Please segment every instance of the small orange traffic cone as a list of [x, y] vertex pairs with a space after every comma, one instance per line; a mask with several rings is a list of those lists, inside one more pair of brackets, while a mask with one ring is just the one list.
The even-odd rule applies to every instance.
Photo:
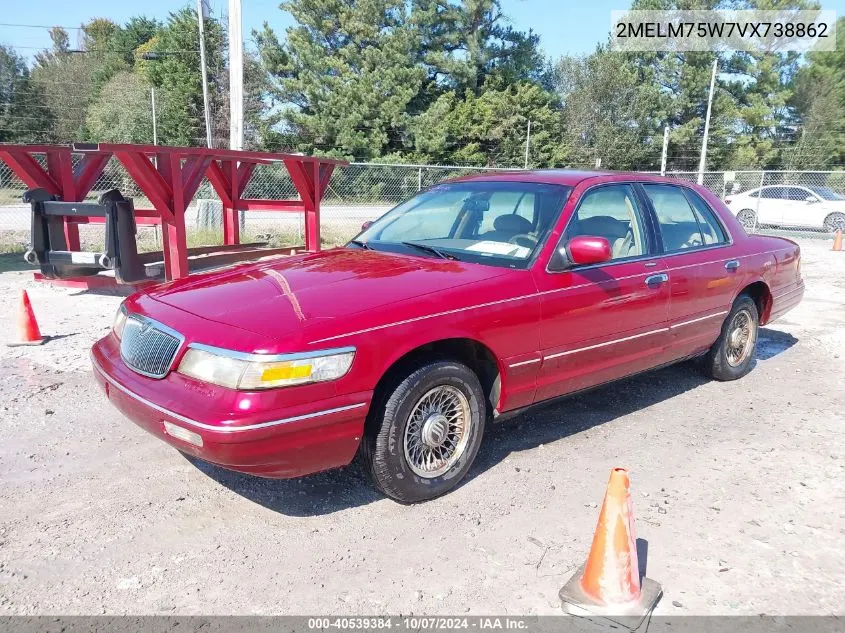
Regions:
[[654, 581], [640, 576], [628, 471], [623, 468], [613, 468], [611, 473], [590, 552], [585, 565], [580, 568], [559, 592], [563, 608], [572, 615], [600, 616], [610, 619], [616, 617], [628, 619], [617, 623], [632, 629], [637, 628], [644, 618], [651, 612], [662, 595], [662, 588]]
[[832, 249], [834, 251], [842, 251], [842, 230], [838, 229], [835, 233], [834, 241]]
[[9, 343], [8, 346], [39, 345], [46, 341], [41, 335], [30, 301], [26, 290], [22, 290], [18, 319], [18, 341]]

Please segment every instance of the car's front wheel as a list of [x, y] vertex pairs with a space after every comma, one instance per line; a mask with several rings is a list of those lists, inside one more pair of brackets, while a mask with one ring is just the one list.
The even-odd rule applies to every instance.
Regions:
[[707, 374], [713, 378], [723, 381], [735, 380], [747, 374], [751, 369], [755, 356], [759, 322], [759, 314], [754, 300], [748, 294], [741, 294], [734, 303], [731, 311], [723, 324], [720, 335], [704, 359], [704, 368]]
[[485, 399], [479, 379], [470, 368], [456, 361], [433, 361], [414, 370], [374, 403], [363, 442], [362, 453], [364, 464], [376, 486], [385, 494], [399, 501], [409, 503], [427, 500], [442, 495], [456, 486], [466, 474], [475, 458], [482, 440], [486, 418]]

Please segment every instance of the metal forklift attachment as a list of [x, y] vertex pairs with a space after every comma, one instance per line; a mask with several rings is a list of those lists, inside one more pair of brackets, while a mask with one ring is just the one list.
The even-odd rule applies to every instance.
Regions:
[[[23, 197], [24, 202], [30, 203], [32, 211], [31, 226], [32, 248], [25, 253], [24, 258], [29, 264], [39, 266], [43, 276], [48, 279], [64, 279], [98, 274], [104, 270], [113, 270], [117, 281], [121, 283], [136, 283], [147, 279], [146, 269], [138, 255], [136, 239], [136, 228], [133, 202], [131, 198], [124, 198], [118, 190], [112, 190], [102, 193], [97, 203], [60, 201], [43, 189], [33, 189], [26, 192]], [[68, 250], [65, 232], [65, 219], [99, 217], [105, 218], [105, 252], [93, 252]]]

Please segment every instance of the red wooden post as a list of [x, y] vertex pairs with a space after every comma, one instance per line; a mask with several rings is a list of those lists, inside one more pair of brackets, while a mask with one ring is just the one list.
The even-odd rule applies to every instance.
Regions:
[[228, 207], [224, 207], [224, 244], [231, 245], [240, 243], [240, 231], [238, 212], [239, 191], [240, 187], [237, 160], [222, 161], [224, 166], [223, 170], [226, 176], [229, 187], [229, 197], [232, 204]]
[[[64, 148], [46, 152], [47, 166], [47, 171], [61, 189], [61, 198], [65, 201], [78, 202], [82, 200], [87, 192], [79, 194], [76, 190], [73, 173], [71, 155], [69, 150]], [[68, 250], [79, 251], [80, 247], [78, 224], [70, 223], [65, 219], [63, 223], [63, 228]]]
[[312, 168], [312, 185], [313, 207], [311, 213], [311, 222], [307, 224], [307, 229], [311, 236], [311, 243], [314, 247], [313, 250], [319, 251], [321, 247], [320, 204], [322, 196], [321, 177], [321, 162], [317, 158], [310, 167]]
[[170, 207], [171, 217], [166, 219], [162, 217], [163, 251], [165, 266], [166, 280], [178, 279], [189, 274], [187, 251], [185, 219], [186, 203], [182, 181], [181, 155], [175, 152], [157, 155], [158, 170], [170, 186], [172, 194]]

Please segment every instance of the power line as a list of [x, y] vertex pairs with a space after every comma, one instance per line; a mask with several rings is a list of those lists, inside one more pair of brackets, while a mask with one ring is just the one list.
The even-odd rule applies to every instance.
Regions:
[[75, 27], [56, 25], [38, 25], [32, 24], [10, 23], [0, 23], [0, 26], [7, 27], [34, 28], [45, 28], [49, 29], [58, 28], [68, 30], [83, 30], [82, 26]]

